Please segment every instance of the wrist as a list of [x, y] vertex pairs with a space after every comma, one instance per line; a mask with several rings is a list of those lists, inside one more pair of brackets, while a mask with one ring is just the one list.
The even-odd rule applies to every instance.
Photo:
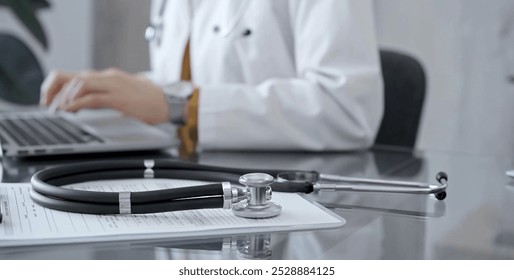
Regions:
[[166, 98], [167, 103], [168, 107], [168, 117], [169, 121], [175, 124], [179, 125], [183, 125], [188, 115], [188, 101], [190, 97], [194, 90], [194, 86], [189, 82], [182, 82], [173, 83], [162, 87], [162, 90]]
[[190, 103], [190, 99], [188, 99], [184, 105], [183, 110], [183, 117], [184, 123], [189, 117], [189, 111]]

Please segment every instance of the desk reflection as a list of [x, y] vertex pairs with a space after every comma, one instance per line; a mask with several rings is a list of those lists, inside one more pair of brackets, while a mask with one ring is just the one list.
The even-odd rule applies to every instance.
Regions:
[[[305, 194], [306, 199], [318, 202], [347, 219], [347, 225], [340, 229], [332, 230], [320, 230], [274, 234], [270, 236], [271, 259], [384, 259], [422, 259], [425, 255], [424, 244], [426, 219], [435, 219], [444, 217], [446, 210], [445, 202], [437, 200], [431, 196], [422, 195], [376, 194], [344, 192], [338, 192]], [[423, 165], [423, 159], [410, 154], [399, 154], [376, 150], [356, 153], [323, 154], [293, 153], [250, 153], [202, 153], [198, 159], [203, 164], [221, 164], [227, 166], [253, 168], [267, 168], [315, 170], [325, 173], [336, 174], [355, 177], [399, 179], [413, 181], [427, 181], [427, 172]], [[225, 247], [225, 251], [218, 251], [178, 248], [164, 249], [160, 247], [156, 250], [160, 257], [180, 259], [188, 258], [223, 259], [239, 258], [233, 245], [230, 250]], [[409, 243], [408, 249], [402, 244]]]
[[154, 248], [156, 259], [232, 259], [255, 260], [265, 260], [272, 259], [272, 246], [270, 234], [257, 234], [255, 235], [238, 236], [221, 238], [205, 239], [200, 242], [188, 241], [159, 245]]
[[[263, 236], [255, 235], [243, 236], [224, 236], [213, 238], [170, 240], [153, 243], [123, 242], [84, 244], [73, 244], [54, 246], [40, 246], [32, 248], [12, 248], [0, 255], [0, 258], [31, 259], [61, 258], [96, 259], [247, 259], [255, 258], [269, 259], [420, 259], [426, 255], [425, 248], [426, 220], [437, 219], [445, 216], [445, 202], [426, 195], [356, 193], [352, 192], [331, 192], [305, 195], [306, 199], [320, 203], [347, 220], [347, 225], [337, 229], [275, 233]], [[314, 170], [324, 173], [354, 177], [418, 181], [435, 181], [434, 174], [428, 174], [423, 156], [411, 153], [375, 149], [367, 151], [344, 153], [209, 152], [201, 153], [197, 157], [198, 163], [233, 167]], [[109, 155], [81, 158], [59, 158], [27, 160], [2, 160], [4, 182], [27, 182], [33, 173], [46, 167], [73, 162], [80, 160], [118, 159], [177, 158], [171, 153]]]

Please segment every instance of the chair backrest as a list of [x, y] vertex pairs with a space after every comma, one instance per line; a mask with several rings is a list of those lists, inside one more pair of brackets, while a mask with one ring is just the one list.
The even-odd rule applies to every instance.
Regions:
[[44, 74], [41, 66], [34, 54], [27, 45], [14, 36], [6, 33], [0, 33], [0, 98], [13, 103], [24, 104], [38, 104], [39, 98], [40, 86], [44, 79]]
[[398, 52], [386, 50], [380, 50], [381, 65], [384, 81], [385, 109], [383, 119], [375, 141], [375, 145], [386, 145], [412, 148], [415, 146], [421, 114], [422, 113], [426, 89], [426, 79], [425, 72], [420, 62], [411, 56]]

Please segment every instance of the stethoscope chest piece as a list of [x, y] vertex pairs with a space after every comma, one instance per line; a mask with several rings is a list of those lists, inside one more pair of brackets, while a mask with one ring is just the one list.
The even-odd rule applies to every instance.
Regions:
[[281, 213], [282, 207], [278, 204], [270, 201], [272, 193], [270, 185], [274, 182], [274, 178], [270, 175], [263, 173], [249, 173], [251, 174], [246, 174], [240, 177], [239, 182], [248, 188], [248, 198], [241, 202], [234, 204], [232, 208], [233, 213], [237, 216], [245, 218], [268, 218], [277, 216]]

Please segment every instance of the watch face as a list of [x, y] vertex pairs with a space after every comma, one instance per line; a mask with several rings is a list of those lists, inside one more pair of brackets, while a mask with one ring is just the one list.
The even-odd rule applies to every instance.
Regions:
[[182, 98], [188, 98], [192, 93], [194, 89], [193, 85], [191, 83], [182, 81], [180, 82], [174, 83], [163, 87], [163, 90], [166, 95], [171, 96]]

